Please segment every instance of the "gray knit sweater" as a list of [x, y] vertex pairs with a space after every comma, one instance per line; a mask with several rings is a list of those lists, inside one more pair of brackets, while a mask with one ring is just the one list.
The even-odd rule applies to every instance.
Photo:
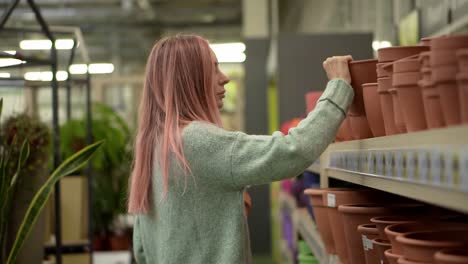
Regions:
[[288, 136], [276, 131], [272, 136], [249, 135], [239, 132], [230, 132], [206, 123], [193, 122], [183, 129], [184, 154], [191, 168], [191, 174], [186, 177], [181, 169], [174, 165], [170, 170], [169, 192], [165, 198], [161, 199], [162, 189], [161, 171], [156, 161], [152, 181], [152, 207], [149, 215], [137, 215], [134, 230], [134, 253], [139, 264], [212, 264], [251, 263], [251, 255], [247, 220], [244, 214], [243, 193], [244, 188], [249, 185], [263, 184], [284, 179], [298, 175], [314, 162], [333, 140], [338, 129], [353, 98], [353, 89], [343, 81], [338, 79], [329, 82], [315, 109], [295, 128], [290, 130]]

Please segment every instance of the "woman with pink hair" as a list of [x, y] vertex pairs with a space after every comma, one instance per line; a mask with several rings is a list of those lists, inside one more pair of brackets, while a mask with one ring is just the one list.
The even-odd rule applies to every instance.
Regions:
[[243, 195], [246, 186], [269, 183], [300, 174], [318, 157], [333, 140], [353, 97], [348, 66], [351, 56], [328, 58], [323, 65], [330, 80], [315, 109], [295, 128], [291, 129], [287, 136], [277, 131], [270, 136], [249, 135], [239, 132], [230, 132], [222, 129], [219, 108], [223, 106], [224, 86], [230, 81], [219, 69], [217, 59], [206, 40], [198, 36], [179, 35], [160, 40], [154, 46], [149, 56], [146, 68], [146, 77], [140, 105], [138, 131], [135, 144], [135, 160], [129, 188], [129, 213], [137, 214], [134, 229], [134, 253], [138, 263], [188, 264], [229, 263], [251, 263], [250, 244]]

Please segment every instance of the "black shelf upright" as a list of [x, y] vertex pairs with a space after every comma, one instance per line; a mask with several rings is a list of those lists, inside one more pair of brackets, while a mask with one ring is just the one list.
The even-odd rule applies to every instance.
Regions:
[[[4, 26], [21, 0], [12, 0], [8, 7], [1, 16], [0, 21], [0, 32], [4, 31], [9, 32], [33, 32], [42, 33], [51, 41], [52, 45], [50, 52], [49, 59], [40, 59], [23, 55], [18, 53], [13, 55], [0, 51], [0, 58], [13, 58], [23, 61], [22, 64], [0, 67], [1, 69], [26, 67], [33, 66], [51, 66], [52, 78], [50, 85], [52, 92], [52, 110], [53, 152], [53, 168], [56, 169], [61, 162], [60, 151], [60, 141], [58, 101], [58, 93], [59, 83], [56, 76], [58, 69], [58, 57], [57, 50], [55, 46], [55, 36], [41, 14], [39, 7], [35, 4], [34, 0], [26, 0], [32, 10], [39, 25], [39, 30], [28, 28], [12, 27], [10, 28]], [[57, 264], [62, 264], [62, 253], [90, 252], [90, 263], [93, 264], [93, 246], [92, 242], [93, 238], [92, 225], [92, 169], [91, 162], [88, 162], [87, 172], [88, 182], [88, 241], [84, 243], [65, 245], [62, 244], [61, 223], [60, 181], [55, 186], [54, 198], [55, 218], [55, 244], [45, 247], [45, 254], [55, 254]], [[91, 144], [93, 140], [92, 134], [91, 93], [91, 77], [88, 70], [86, 74], [86, 79], [81, 82], [76, 82], [72, 78], [69, 69], [74, 60], [78, 41], [74, 38], [74, 42], [68, 62], [67, 72], [69, 76], [62, 87], [66, 88], [66, 115], [67, 121], [71, 119], [71, 86], [75, 83], [85, 84], [86, 92], [87, 143]], [[11, 78], [12, 83], [20, 83], [20, 79]], [[62, 30], [57, 33], [73, 33], [73, 31]], [[86, 57], [86, 64], [89, 68], [89, 59]], [[3, 79], [5, 82], [9, 79]]]

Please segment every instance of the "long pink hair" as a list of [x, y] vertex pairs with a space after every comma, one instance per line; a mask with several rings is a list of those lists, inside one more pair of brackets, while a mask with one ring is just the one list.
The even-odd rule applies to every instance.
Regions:
[[211, 58], [210, 48], [208, 42], [199, 36], [187, 35], [179, 35], [159, 40], [154, 46], [147, 60], [145, 82], [140, 104], [138, 126], [135, 145], [133, 169], [130, 181], [128, 211], [133, 214], [148, 213], [151, 202], [151, 191], [153, 162], [159, 162], [163, 177], [163, 196], [168, 193], [169, 176], [169, 168], [172, 161], [169, 157], [175, 157], [175, 161], [185, 172], [186, 177], [191, 171], [188, 163], [184, 156], [181, 133], [184, 126], [195, 120], [212, 123], [221, 126], [220, 115], [217, 105], [213, 81], [215, 66]]

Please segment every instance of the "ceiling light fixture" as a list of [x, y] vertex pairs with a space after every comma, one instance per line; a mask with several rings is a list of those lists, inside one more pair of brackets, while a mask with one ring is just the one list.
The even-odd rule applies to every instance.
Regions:
[[17, 65], [25, 63], [24, 61], [16, 59], [8, 58], [3, 58], [5, 59], [0, 59], [0, 67], [5, 67], [10, 66]]
[[[19, 45], [21, 49], [26, 50], [50, 50], [52, 47], [52, 43], [50, 40], [46, 40], [42, 39], [43, 40], [22, 40]], [[69, 50], [73, 48], [74, 40], [72, 39], [57, 39], [55, 42], [56, 49], [59, 50]]]
[[10, 78], [11, 76], [11, 74], [6, 72], [0, 72], [0, 78]]
[[[27, 72], [24, 74], [24, 78], [27, 80], [32, 81], [51, 81], [52, 79], [52, 72], [48, 71], [43, 71], [45, 72]], [[67, 80], [68, 76], [68, 73], [65, 71], [58, 71], [56, 74], [57, 81], [62, 81]]]
[[86, 74], [89, 69], [89, 74], [108, 74], [113, 72], [114, 70], [114, 65], [111, 63], [94, 63], [89, 65], [89, 67], [85, 64], [74, 64], [70, 66], [69, 70], [71, 74]]
[[228, 43], [210, 44], [210, 46], [214, 53], [215, 53], [219, 63], [237, 63], [244, 62], [246, 58], [246, 56], [244, 52], [246, 48], [245, 44], [240, 42], [234, 42], [232, 43]]

